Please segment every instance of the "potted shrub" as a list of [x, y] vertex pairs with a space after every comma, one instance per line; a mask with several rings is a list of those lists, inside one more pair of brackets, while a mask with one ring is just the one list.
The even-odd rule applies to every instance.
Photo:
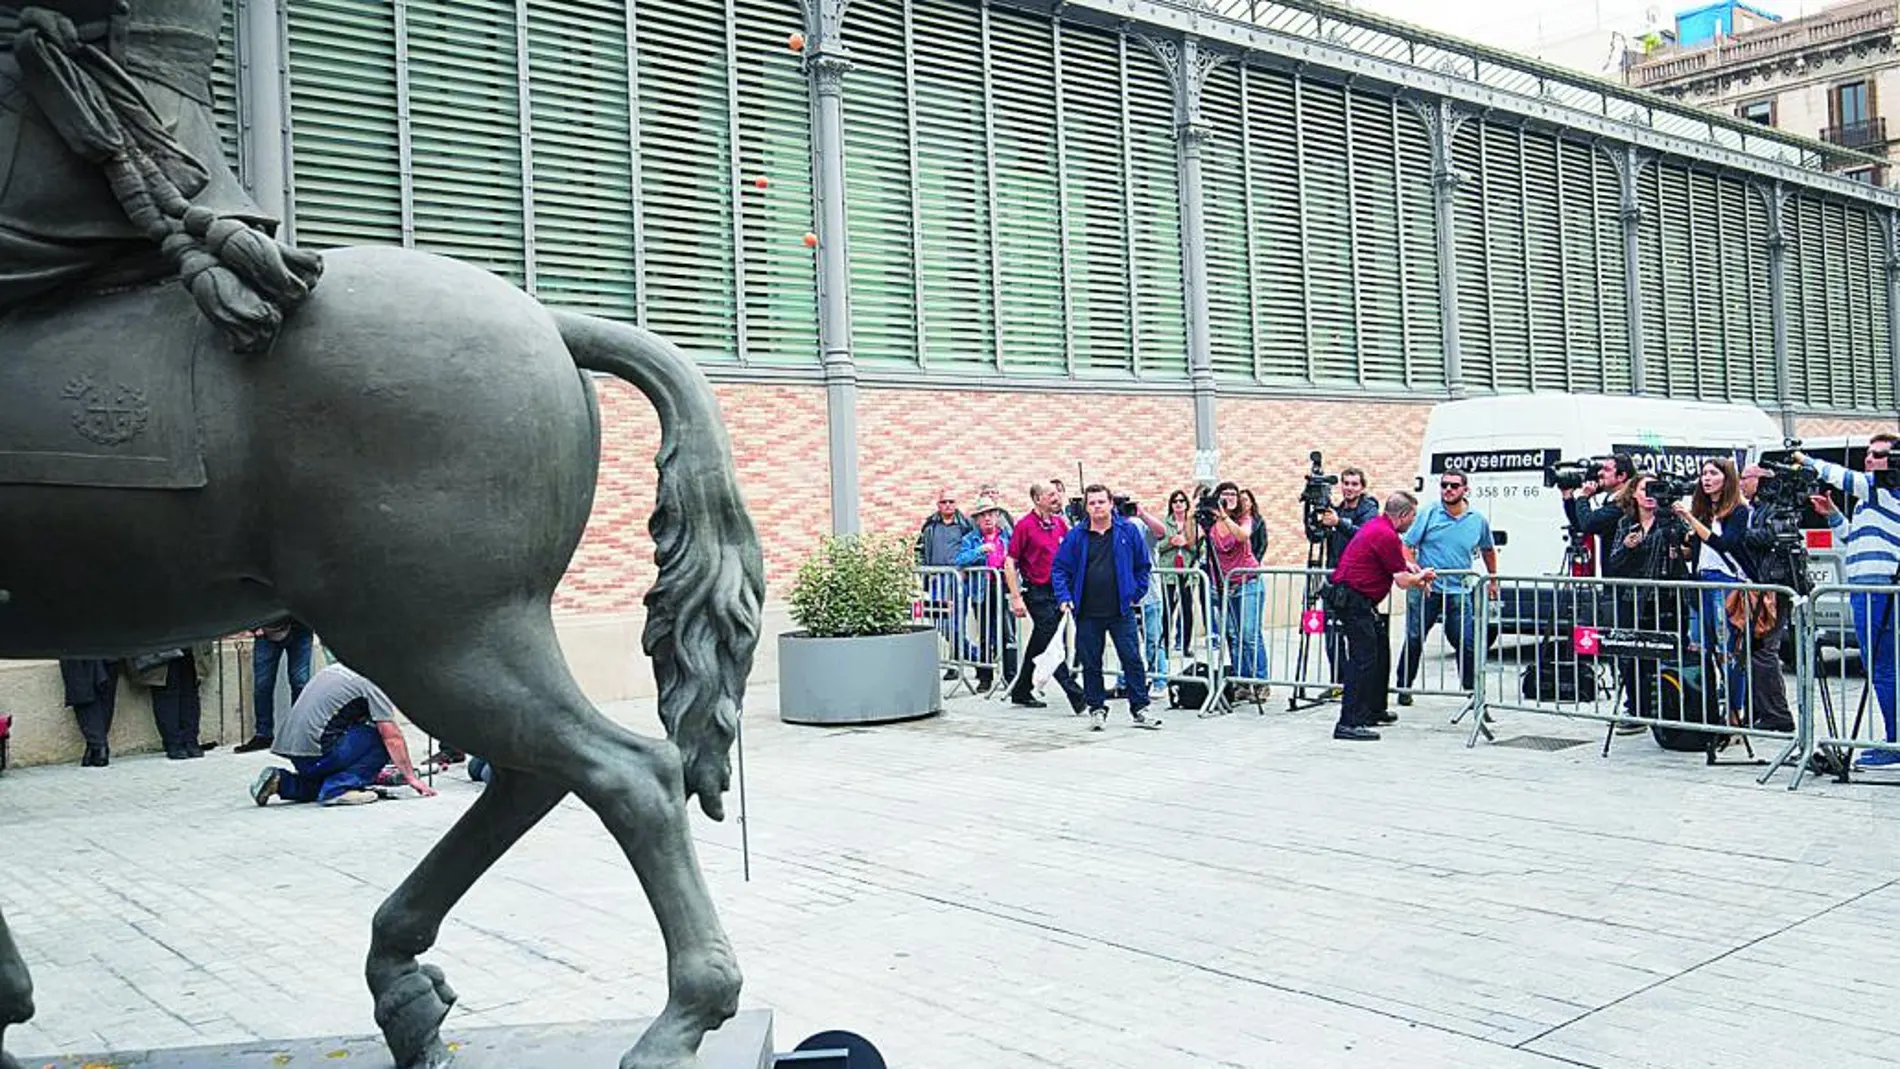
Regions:
[[897, 537], [831, 537], [801, 566], [789, 596], [796, 630], [779, 635], [779, 716], [786, 722], [804, 724], [859, 724], [889, 722], [932, 715], [941, 711], [938, 636], [932, 627], [917, 623], [912, 611], [920, 590], [911, 542]]

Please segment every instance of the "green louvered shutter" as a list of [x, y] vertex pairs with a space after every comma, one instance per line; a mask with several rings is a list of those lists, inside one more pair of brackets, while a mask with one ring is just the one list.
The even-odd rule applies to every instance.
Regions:
[[546, 303], [629, 322], [637, 321], [635, 233], [626, 13], [624, 0], [527, 0], [533, 150], [534, 232], [537, 295]]
[[1668, 344], [1669, 327], [1665, 305], [1665, 284], [1663, 264], [1662, 210], [1658, 182], [1658, 164], [1644, 169], [1638, 181], [1637, 200], [1641, 215], [1637, 246], [1638, 264], [1638, 289], [1643, 333], [1641, 344], [1645, 368], [1645, 381], [1641, 386], [1646, 392], [1669, 394]]
[[1262, 382], [1287, 386], [1308, 381], [1307, 350], [1308, 323], [1305, 312], [1306, 247], [1302, 233], [1298, 138], [1292, 77], [1279, 71], [1250, 65], [1245, 71], [1246, 136], [1250, 170], [1256, 177], [1252, 185], [1252, 230], [1254, 241], [1249, 260], [1256, 331], [1255, 359]]
[[1887, 266], [1883, 220], [1872, 211], [1857, 206], [1852, 210], [1858, 225], [1852, 228], [1856, 266], [1850, 269], [1865, 281], [1867, 295], [1862, 303], [1866, 369], [1864, 376], [1868, 388], [1863, 405], [1875, 411], [1892, 412], [1896, 406], [1886, 286]]
[[1560, 197], [1563, 188], [1558, 143], [1553, 136], [1539, 132], [1520, 131], [1523, 174], [1523, 204], [1522, 233], [1527, 270], [1526, 283], [1529, 318], [1529, 350], [1533, 388], [1582, 391], [1594, 388], [1593, 375], [1574, 375], [1566, 325], [1570, 316], [1565, 293], [1565, 255]]
[[1133, 348], [1126, 176], [1122, 118], [1120, 38], [1112, 32], [1068, 22], [1061, 27], [1064, 195], [1069, 261], [1069, 301], [1077, 373], [1124, 377], [1133, 371]]
[[1131, 198], [1133, 225], [1136, 365], [1139, 376], [1151, 379], [1183, 379], [1188, 372], [1179, 205], [1178, 165], [1173, 98], [1165, 70], [1143, 46], [1132, 40], [1127, 43], [1127, 121], [1130, 138]]
[[1407, 382], [1414, 390], [1438, 394], [1445, 389], [1442, 307], [1437, 249], [1437, 225], [1433, 155], [1430, 135], [1421, 117], [1411, 107], [1400, 104], [1394, 110], [1397, 168], [1398, 221], [1401, 231], [1402, 302], [1405, 313], [1405, 349], [1408, 355]]
[[1830, 248], [1839, 250], [1831, 258], [1831, 314], [1842, 329], [1836, 335], [1833, 354], [1837, 369], [1835, 405], [1860, 410], [1872, 409], [1876, 384], [1871, 351], [1871, 314], [1877, 305], [1884, 316], [1885, 279], [1876, 275], [1864, 253], [1866, 216], [1860, 207], [1832, 200], [1827, 206], [1826, 223]]
[[1731, 353], [1725, 320], [1730, 313], [1720, 298], [1721, 252], [1716, 238], [1721, 199], [1715, 174], [1697, 169], [1688, 173], [1688, 209], [1684, 218], [1689, 245], [1690, 298], [1693, 354], [1696, 370], [1696, 396], [1704, 400], [1725, 401], [1731, 398], [1736, 387], [1734, 366], [1738, 354]]
[[1740, 179], [1720, 175], [1715, 182], [1715, 208], [1710, 228], [1715, 246], [1717, 269], [1710, 281], [1710, 299], [1720, 305], [1720, 324], [1727, 356], [1728, 391], [1733, 401], [1752, 404], [1772, 399], [1772, 335], [1766, 287], [1753, 289], [1753, 279], [1762, 268], [1755, 262], [1765, 258], [1765, 236], [1754, 232], [1750, 223], [1755, 217], [1749, 210], [1752, 195]]
[[1728, 204], [1733, 205], [1740, 230], [1730, 267], [1743, 291], [1728, 291], [1746, 304], [1752, 397], [1755, 403], [1767, 407], [1776, 404], [1777, 392], [1774, 349], [1773, 311], [1769, 297], [1769, 232], [1767, 208], [1759, 194], [1742, 179], [1729, 180]]
[[1356, 330], [1359, 344], [1359, 384], [1402, 389], [1408, 381], [1406, 334], [1409, 311], [1402, 302], [1403, 254], [1398, 217], [1398, 176], [1392, 99], [1348, 89], [1348, 158], [1351, 180], [1348, 187]]
[[985, 122], [982, 7], [967, 0], [911, 0], [918, 138], [918, 170], [922, 256], [920, 268], [926, 363], [934, 369], [994, 370], [996, 361], [989, 175]]
[[1483, 124], [1484, 154], [1485, 247], [1491, 283], [1491, 336], [1494, 388], [1500, 391], [1518, 391], [1532, 389], [1534, 382], [1531, 365], [1531, 317], [1524, 209], [1524, 158], [1520, 130], [1487, 123]]
[[1629, 327], [1630, 310], [1626, 285], [1627, 259], [1620, 178], [1613, 163], [1601, 150], [1588, 150], [1591, 199], [1589, 212], [1597, 267], [1594, 281], [1602, 308], [1600, 336], [1603, 349], [1602, 367], [1605, 393], [1629, 393], [1633, 391]]
[[853, 349], [856, 359], [867, 366], [915, 367], [918, 361], [907, 97], [906, 93], [904, 4], [897, 2], [858, 4], [850, 9], [843, 32], [854, 63], [844, 82], [844, 129]]
[[[802, 243], [804, 234], [814, 229], [809, 89], [800, 58], [785, 45], [789, 34], [804, 24], [799, 0], [734, 0], [739, 111], [737, 127], [740, 161], [738, 190], [744, 243], [744, 306], [747, 328], [746, 358], [747, 363], [812, 367], [818, 363], [816, 255]], [[761, 191], [756, 182], [762, 176], [768, 185]], [[853, 234], [851, 250], [857, 252], [857, 234]]]
[[300, 243], [317, 249], [352, 244], [401, 244], [403, 236], [397, 100], [394, 14], [387, 0], [298, 0], [288, 8], [289, 40], [288, 73], [291, 99], [296, 233]]
[[1253, 294], [1248, 268], [1250, 256], [1246, 202], [1255, 183], [1248, 181], [1248, 164], [1243, 158], [1245, 130], [1242, 118], [1240, 64], [1230, 62], [1212, 71], [1204, 87], [1201, 118], [1211, 132], [1203, 147], [1203, 212], [1207, 266], [1211, 365], [1216, 376], [1226, 381], [1253, 382], [1254, 376]]
[[1482, 124], [1476, 119], [1465, 122], [1453, 138], [1453, 165], [1459, 180], [1454, 203], [1454, 241], [1457, 275], [1455, 288], [1459, 311], [1461, 366], [1466, 389], [1476, 391], [1497, 389], [1493, 358], [1492, 325], [1486, 207], [1488, 186]]
[[1654, 182], [1658, 197], [1658, 212], [1655, 222], [1661, 259], [1660, 272], [1663, 300], [1660, 321], [1665, 349], [1665, 361], [1659, 368], [1663, 375], [1662, 392], [1671, 397], [1692, 398], [1698, 396], [1691, 248], [1692, 244], [1688, 221], [1691, 213], [1687, 170], [1667, 161], [1654, 165]]
[[1343, 148], [1348, 142], [1345, 88], [1329, 83], [1300, 77], [1296, 82], [1302, 148], [1299, 178], [1302, 184], [1306, 240], [1308, 247], [1308, 312], [1312, 325], [1310, 357], [1314, 380], [1325, 385], [1356, 384], [1359, 378], [1349, 163]]
[[1802, 240], [1799, 207], [1797, 199], [1789, 195], [1784, 201], [1781, 210], [1783, 235], [1787, 242], [1784, 261], [1784, 310], [1787, 338], [1787, 364], [1789, 384], [1789, 399], [1796, 404], [1809, 403], [1811, 370], [1814, 361], [1811, 355], [1810, 323], [1819, 318], [1818, 310], [1811, 319], [1807, 306], [1809, 297], [1809, 258], [1813, 257], [1813, 280], [1819, 289], [1819, 250], [1805, 245]]
[[[1805, 381], [1795, 397], [1796, 402], [1822, 408], [1831, 407], [1834, 395], [1834, 370], [1831, 359], [1832, 337], [1838, 328], [1829, 319], [1828, 256], [1823, 228], [1823, 209], [1820, 199], [1805, 195], [1798, 195], [1789, 201], [1794, 213], [1796, 247], [1800, 250], [1799, 285], [1803, 343], [1800, 362], [1805, 369]], [[1790, 362], [1794, 361], [1792, 342]]]
[[1555, 191], [1556, 226], [1553, 233], [1560, 251], [1563, 347], [1567, 355], [1567, 378], [1575, 391], [1604, 392], [1608, 359], [1606, 354], [1605, 287], [1622, 285], [1622, 275], [1605, 276], [1598, 242], [1595, 215], [1599, 211], [1592, 168], [1594, 151], [1589, 144], [1565, 139], [1556, 140], [1558, 187]]
[[735, 184], [731, 176], [731, 144], [725, 0], [641, 0], [637, 9], [637, 68], [640, 103], [640, 188], [643, 216], [648, 326], [706, 362], [737, 360], [736, 256], [732, 241]]
[[515, 4], [509, 0], [410, 0], [407, 9], [415, 245], [485, 268], [518, 285], [528, 285], [526, 272]]
[[214, 117], [225, 159], [241, 180], [244, 176], [242, 163], [239, 92], [236, 82], [238, 49], [237, 0], [222, 0], [218, 45], [211, 75]]
[[1032, 375], [1067, 373], [1056, 152], [1054, 34], [1049, 18], [994, 6], [989, 12], [992, 71], [1000, 305], [998, 313], [1004, 362], [1008, 372]]

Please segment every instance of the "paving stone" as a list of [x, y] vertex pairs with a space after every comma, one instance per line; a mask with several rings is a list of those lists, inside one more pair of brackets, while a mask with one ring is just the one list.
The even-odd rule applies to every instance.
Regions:
[[[1900, 922], [1898, 795], [1875, 788], [1811, 781], [1798, 793], [1634, 739], [1552, 752], [1465, 745], [1453, 701], [1423, 699], [1375, 746], [1331, 742], [1331, 708], [1204, 719], [1175, 712], [1155, 734], [961, 698], [936, 720], [833, 732], [778, 724], [769, 692], [755, 695], [746, 725], [746, 823], [694, 822], [702, 864], [748, 976], [743, 1005], [774, 1009], [781, 1047], [828, 1027], [863, 1032], [905, 1069], [1308, 1067], [1776, 1066], [1888, 1064], [1900, 1023], [1882, 1010], [1900, 955], [1885, 936]], [[40, 1017], [8, 1037], [23, 1052], [112, 1051], [358, 1034], [370, 1028], [361, 968], [372, 911], [481, 790], [455, 773], [438, 781], [442, 795], [348, 810], [251, 805], [243, 790], [267, 757], [218, 753], [200, 762], [122, 759], [106, 770], [24, 769], [0, 776], [0, 894], [37, 980]], [[628, 1020], [654, 1013], [665, 999], [664, 952], [637, 883], [591, 811], [568, 800], [466, 897], [432, 955], [462, 995], [453, 1026], [462, 1029]], [[1499, 713], [1503, 732], [1601, 739], [1593, 727]], [[651, 703], [627, 703], [608, 713], [651, 731]]]

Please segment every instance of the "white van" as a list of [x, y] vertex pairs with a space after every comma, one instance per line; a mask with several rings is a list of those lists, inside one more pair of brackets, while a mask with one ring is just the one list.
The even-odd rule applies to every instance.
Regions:
[[[1500, 573], [1523, 576], [1566, 574], [1566, 520], [1560, 490], [1547, 484], [1546, 469], [1556, 463], [1626, 453], [1640, 470], [1657, 470], [1692, 479], [1704, 459], [1718, 455], [1746, 465], [1762, 451], [1779, 448], [1784, 441], [1777, 420], [1754, 406], [1637, 397], [1563, 393], [1533, 393], [1438, 403], [1429, 417], [1419, 459], [1421, 508], [1435, 501], [1437, 477], [1448, 469], [1464, 470], [1470, 479], [1470, 501], [1488, 520], [1499, 542]], [[1507, 586], [1500, 599], [1499, 627], [1502, 632], [1549, 631], [1551, 606], [1540, 607]]]

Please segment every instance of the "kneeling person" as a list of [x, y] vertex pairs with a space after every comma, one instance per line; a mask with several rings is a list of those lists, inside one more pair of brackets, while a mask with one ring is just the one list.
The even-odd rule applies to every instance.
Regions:
[[1087, 524], [1068, 531], [1057, 550], [1051, 571], [1053, 588], [1061, 612], [1073, 615], [1076, 649], [1083, 668], [1084, 696], [1095, 730], [1101, 730], [1107, 719], [1103, 666], [1104, 640], [1112, 637], [1127, 683], [1126, 692], [1133, 721], [1137, 727], [1158, 728], [1161, 722], [1143, 714], [1150, 700], [1139, 633], [1140, 606], [1149, 589], [1151, 566], [1149, 543], [1139, 528], [1114, 512], [1111, 492], [1097, 483], [1084, 491]]
[[293, 802], [318, 802], [324, 805], [356, 805], [380, 800], [372, 788], [386, 764], [394, 763], [407, 785], [426, 798], [437, 793], [419, 780], [390, 700], [374, 683], [340, 663], [315, 674], [276, 729], [272, 752], [291, 761], [294, 769], [269, 768], [252, 784], [252, 798], [262, 807], [274, 796]]

